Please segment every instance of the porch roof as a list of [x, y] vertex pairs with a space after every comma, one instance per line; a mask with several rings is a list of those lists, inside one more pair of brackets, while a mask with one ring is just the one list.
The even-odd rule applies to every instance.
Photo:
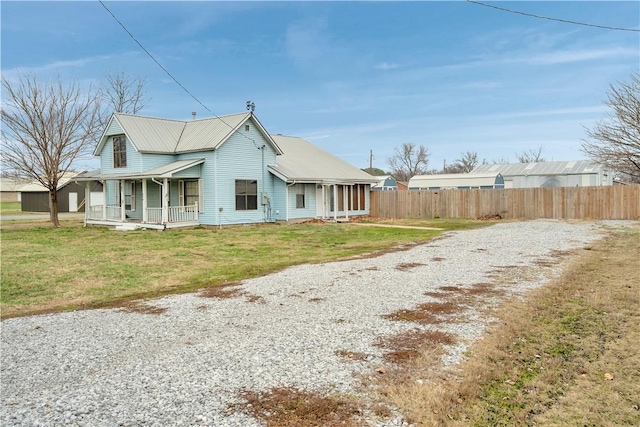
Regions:
[[277, 144], [283, 149], [283, 154], [277, 158], [276, 163], [268, 165], [268, 170], [276, 176], [286, 182], [330, 184], [374, 184], [378, 179], [337, 157], [301, 138], [281, 135], [271, 135]]
[[[150, 178], [173, 178], [174, 174], [204, 163], [205, 159], [200, 158], [190, 159], [180, 160], [144, 171], [140, 172], [131, 172], [119, 174], [102, 174], [99, 169], [81, 174], [72, 179], [79, 181], [108, 180], [125, 179], [130, 180]], [[182, 178], [200, 178], [200, 171], [192, 176], [179, 176]]]

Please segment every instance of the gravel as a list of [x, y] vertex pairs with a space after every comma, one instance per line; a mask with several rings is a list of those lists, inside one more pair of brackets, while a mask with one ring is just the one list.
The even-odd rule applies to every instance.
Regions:
[[[196, 293], [173, 296], [147, 302], [168, 310], [161, 314], [145, 314], [117, 309], [102, 309], [9, 319], [2, 322], [2, 390], [1, 425], [56, 426], [161, 426], [172, 425], [251, 426], [261, 425], [247, 415], [229, 409], [241, 390], [266, 390], [277, 385], [326, 392], [358, 393], [355, 372], [370, 372], [382, 363], [382, 349], [374, 344], [377, 339], [416, 328], [416, 324], [387, 320], [381, 316], [431, 300], [423, 294], [443, 286], [471, 287], [475, 284], [495, 280], [495, 271], [508, 272], [511, 284], [507, 285], [509, 294], [518, 296], [558, 275], [563, 263], [540, 267], [540, 261], [555, 260], [559, 251], [582, 248], [602, 236], [606, 228], [625, 223], [583, 222], [539, 221], [500, 223], [481, 229], [447, 233], [444, 237], [405, 251], [388, 253], [378, 257], [295, 267], [244, 282], [240, 289], [245, 294], [227, 299], [205, 298]], [[468, 312], [465, 322], [438, 326], [468, 342], [480, 336], [491, 319], [479, 312]], [[443, 359], [445, 366], [459, 362], [466, 345], [451, 346]], [[337, 350], [367, 354], [365, 361], [351, 361], [337, 355]], [[375, 425], [404, 425], [398, 418]], [[499, 300], [488, 300], [486, 304], [498, 304]]]

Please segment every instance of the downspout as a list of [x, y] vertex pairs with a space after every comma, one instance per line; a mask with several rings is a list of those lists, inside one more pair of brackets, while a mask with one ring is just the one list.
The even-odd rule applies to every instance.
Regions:
[[296, 183], [295, 179], [291, 184], [286, 184], [285, 191], [285, 221], [289, 222], [289, 187], [290, 187], [296, 184]]

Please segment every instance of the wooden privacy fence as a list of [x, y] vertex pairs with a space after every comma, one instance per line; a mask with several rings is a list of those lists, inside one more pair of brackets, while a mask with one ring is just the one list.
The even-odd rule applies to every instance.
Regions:
[[636, 220], [640, 219], [640, 185], [622, 186], [542, 188], [463, 190], [371, 191], [371, 215], [375, 217], [388, 218], [477, 218], [487, 216], [499, 215], [503, 218], [514, 219], [518, 218], [533, 219], [541, 218], [558, 219], [627, 219]]

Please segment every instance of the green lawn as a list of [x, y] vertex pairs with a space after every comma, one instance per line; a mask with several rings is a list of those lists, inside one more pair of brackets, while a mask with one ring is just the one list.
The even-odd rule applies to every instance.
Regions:
[[[412, 229], [363, 227], [353, 224], [307, 224], [289, 225], [267, 224], [210, 229], [206, 228], [184, 230], [119, 232], [99, 227], [84, 228], [77, 222], [63, 222], [63, 227], [56, 229], [43, 222], [37, 223], [21, 222], [2, 225], [2, 265], [0, 302], [3, 318], [40, 312], [112, 305], [125, 300], [183, 292], [258, 276], [296, 264], [324, 262], [372, 252], [403, 244], [429, 240], [442, 232]], [[416, 221], [416, 225], [457, 229], [481, 226], [487, 222], [434, 220]]]
[[19, 202], [0, 202], [0, 215], [12, 215], [21, 213], [21, 203]]

